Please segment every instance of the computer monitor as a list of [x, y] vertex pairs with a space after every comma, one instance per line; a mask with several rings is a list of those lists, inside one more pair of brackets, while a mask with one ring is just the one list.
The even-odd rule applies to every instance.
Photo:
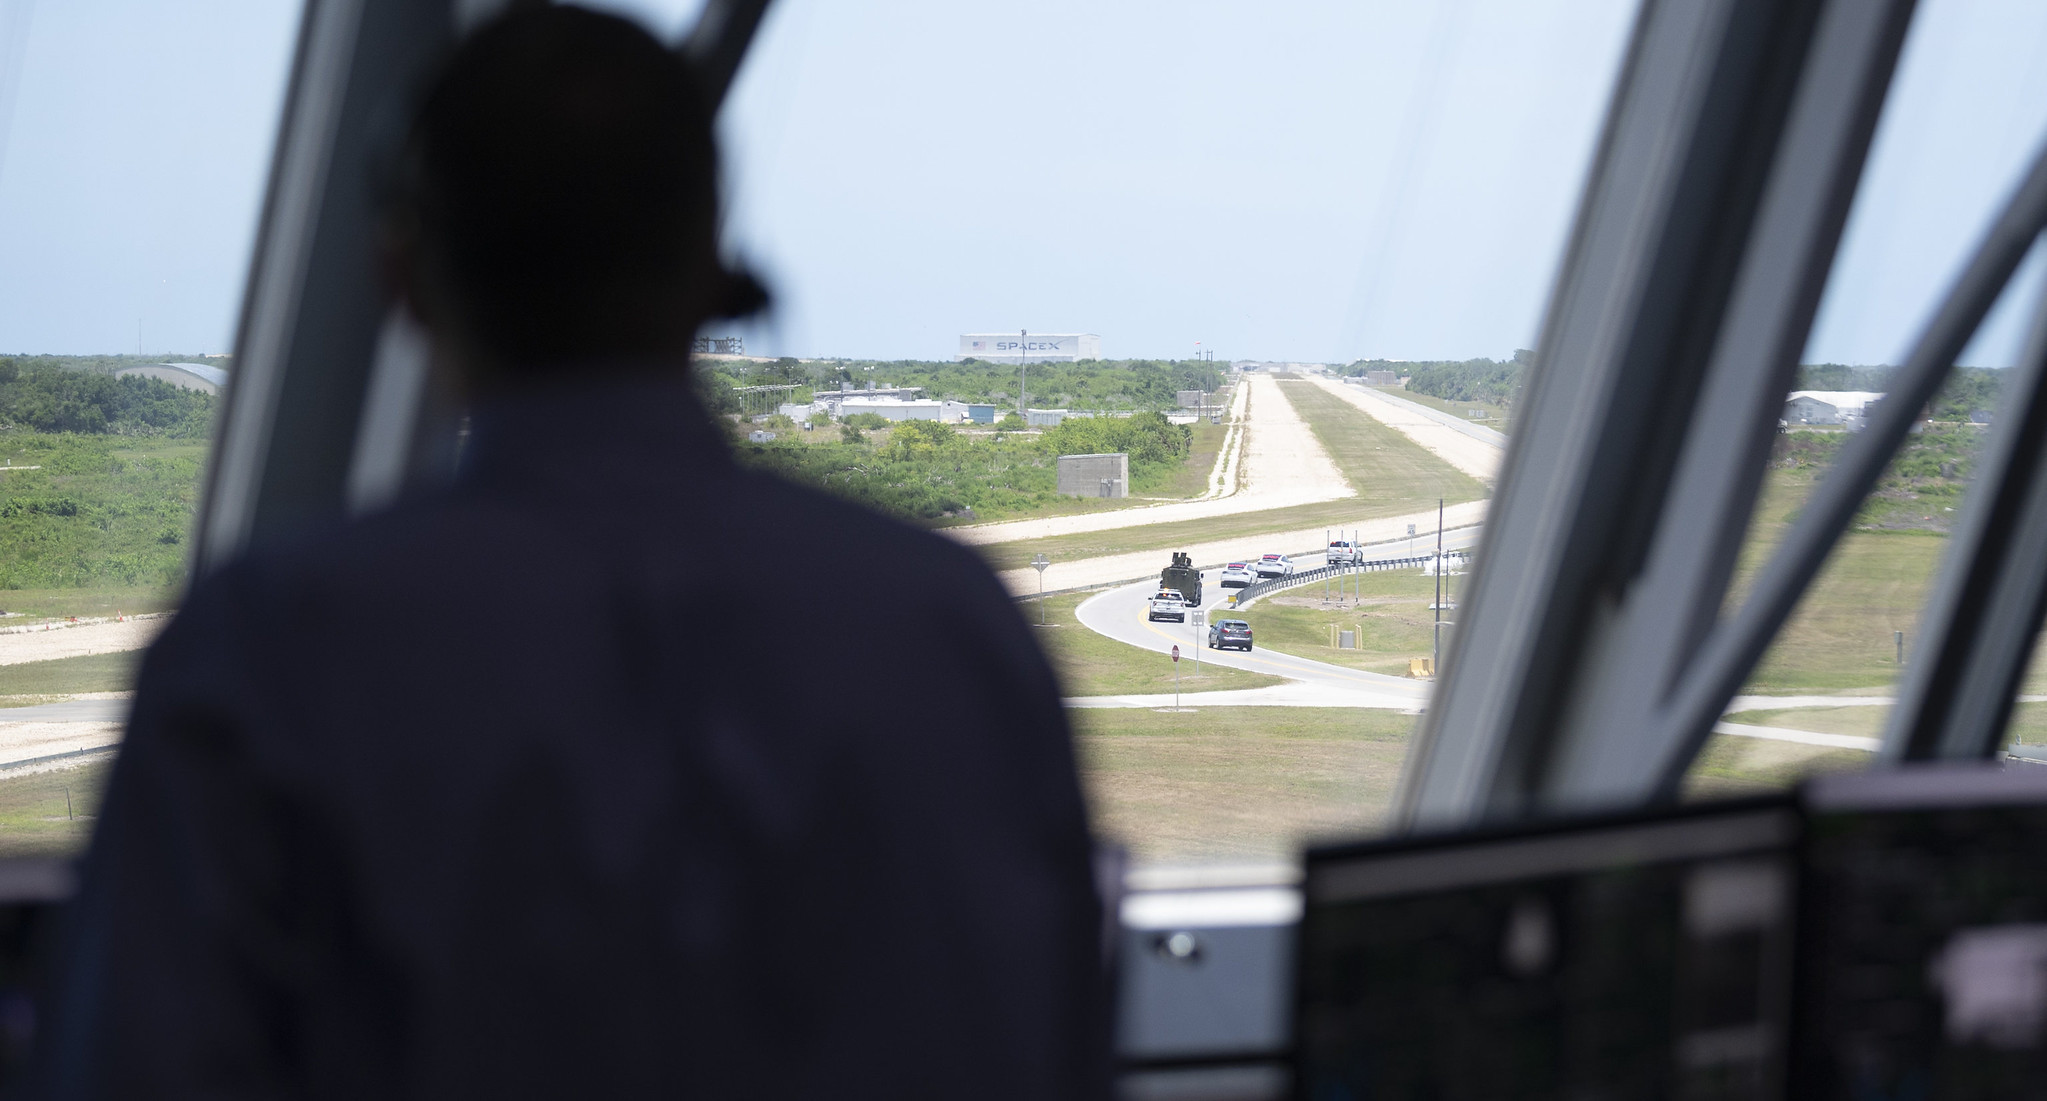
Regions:
[[1823, 777], [1808, 784], [1792, 1072], [1793, 1095], [1812, 1098], [2010, 1098], [2047, 1096], [2047, 766], [1931, 765]]
[[1306, 856], [1303, 915], [1296, 958], [1295, 1091], [1313, 1101], [1383, 1098], [1495, 1099], [1525, 1097], [1753, 1098], [1778, 1096], [1789, 1007], [1797, 816], [1788, 800], [1770, 800], [1549, 825], [1538, 829], [1316, 849]]

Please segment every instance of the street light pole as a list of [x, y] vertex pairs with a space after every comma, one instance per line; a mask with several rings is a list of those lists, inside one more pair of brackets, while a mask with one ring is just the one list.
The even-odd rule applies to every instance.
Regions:
[[1027, 330], [1020, 330], [1019, 352], [1020, 356], [1019, 415], [1027, 419], [1027, 358], [1028, 354], [1027, 345]]

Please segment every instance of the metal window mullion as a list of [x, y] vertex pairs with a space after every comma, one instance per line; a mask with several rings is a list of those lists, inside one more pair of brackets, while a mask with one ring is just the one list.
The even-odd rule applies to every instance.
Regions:
[[193, 545], [194, 573], [214, 568], [239, 552], [250, 532], [321, 207], [328, 189], [328, 166], [351, 73], [351, 60], [362, 19], [363, 0], [308, 0], [244, 303], [232, 373], [217, 426]]
[[2007, 384], [1997, 423], [1991, 431], [1926, 608], [1881, 752], [1886, 760], [1982, 757], [1994, 752], [2039, 632], [2047, 586], [2047, 422], [2047, 294], [2038, 301], [2024, 351]]
[[1659, 792], [1670, 796], [1678, 790], [1688, 764], [1710, 734], [1713, 724], [1776, 634], [1952, 366], [2047, 221], [2047, 150], [2043, 150], [1993, 223], [1894, 378], [1891, 391], [1868, 416], [1864, 430], [1852, 437], [1760, 574], [1751, 593], [1732, 618], [1716, 626], [1658, 723], [1657, 741], [1673, 748], [1660, 769]]
[[1630, 581], [1587, 656], [1541, 780], [1540, 802], [1553, 809], [1638, 802], [1650, 794], [1667, 748], [1654, 741], [1652, 719], [1719, 614], [1768, 460], [1780, 409], [1808, 336], [1914, 5], [1913, 0], [1833, 0], [1821, 12], [1742, 259], [1641, 573]]
[[1616, 572], [1658, 502], [1640, 496], [1660, 493], [1675, 442], [1660, 435], [1706, 362], [1684, 342], [1697, 332], [1709, 334], [1735, 269], [1728, 252], [1743, 240], [1762, 174], [1745, 177], [1758, 144], [1776, 133], [1795, 84], [1765, 94], [1786, 76], [1780, 62], [1812, 32], [1796, 20], [1815, 8], [1800, 0], [1651, 0], [1640, 16], [1545, 324], [1536, 366], [1488, 522], [1486, 544], [1445, 669], [1402, 778], [1398, 816], [1409, 829], [1445, 828], [1528, 812], [1534, 777], [1583, 649], [1583, 636], [1606, 614]]

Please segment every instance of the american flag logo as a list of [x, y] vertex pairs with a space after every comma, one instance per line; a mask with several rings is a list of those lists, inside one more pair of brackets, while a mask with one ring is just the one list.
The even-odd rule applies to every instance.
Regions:
[[976, 350], [985, 350], [987, 345], [985, 341], [971, 341], [971, 349]]

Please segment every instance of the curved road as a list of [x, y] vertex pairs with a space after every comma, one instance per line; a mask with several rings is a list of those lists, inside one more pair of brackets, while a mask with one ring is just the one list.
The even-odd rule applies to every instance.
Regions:
[[[1075, 613], [1083, 625], [1114, 640], [1164, 655], [1176, 644], [1189, 662], [1197, 650], [1203, 662], [1280, 676], [1322, 688], [1339, 690], [1357, 697], [1357, 706], [1416, 708], [1425, 704], [1430, 687], [1429, 683], [1335, 665], [1262, 648], [1250, 652], [1207, 650], [1205, 627], [1198, 633], [1190, 623], [1150, 622], [1147, 617], [1148, 599], [1158, 590], [1156, 581], [1147, 581], [1108, 590], [1081, 604]], [[1222, 590], [1219, 584], [1219, 569], [1203, 573], [1203, 607], [1211, 620], [1227, 610], [1227, 600], [1236, 590]], [[1480, 530], [1474, 527], [1445, 532], [1445, 550], [1468, 550], [1477, 545]], [[1408, 554], [1407, 539], [1367, 546], [1368, 558], [1397, 557]], [[1322, 566], [1322, 555], [1296, 556], [1297, 568], [1305, 570]], [[1415, 548], [1423, 554], [1433, 549], [1432, 539], [1428, 546]]]

